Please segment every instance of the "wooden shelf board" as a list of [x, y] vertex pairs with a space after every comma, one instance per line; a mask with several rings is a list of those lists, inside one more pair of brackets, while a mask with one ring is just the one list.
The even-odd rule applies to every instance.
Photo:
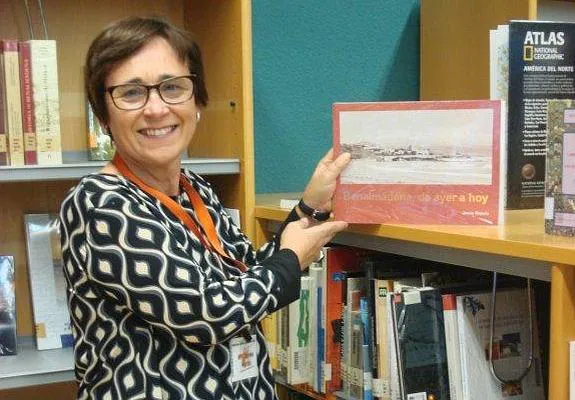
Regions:
[[[514, 210], [506, 211], [506, 223], [496, 226], [424, 225], [350, 225], [345, 233], [363, 235], [376, 238], [391, 239], [472, 251], [544, 262], [570, 265], [575, 264], [575, 238], [544, 234], [544, 226], [543, 209], [534, 210]], [[257, 197], [255, 213], [257, 219], [273, 221], [283, 221], [290, 211], [279, 208], [279, 198], [286, 198], [281, 195], [268, 195]]]
[[[106, 163], [105, 161], [95, 161], [91, 162], [78, 163], [49, 166], [40, 166], [36, 165], [19, 167], [0, 167], [0, 182], [52, 181], [57, 180], [78, 179], [85, 175], [96, 172], [103, 167]], [[202, 175], [213, 175], [236, 174], [240, 172], [240, 164], [238, 159], [226, 158], [208, 158], [202, 159], [197, 158], [182, 160], [182, 166]]]
[[37, 350], [33, 339], [28, 337], [18, 337], [18, 354], [14, 356], [6, 356], [0, 357], [0, 390], [5, 389], [35, 385], [67, 381], [74, 380], [74, 374], [73, 349], [69, 348], [48, 350]]

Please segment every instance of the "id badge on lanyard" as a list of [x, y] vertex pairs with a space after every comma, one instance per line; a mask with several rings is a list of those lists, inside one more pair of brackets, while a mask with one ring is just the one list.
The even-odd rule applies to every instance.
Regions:
[[231, 378], [232, 382], [237, 382], [246, 379], [255, 378], [258, 374], [258, 367], [257, 363], [258, 345], [255, 334], [252, 334], [247, 337], [239, 336], [230, 340], [231, 362], [231, 368], [232, 374]]

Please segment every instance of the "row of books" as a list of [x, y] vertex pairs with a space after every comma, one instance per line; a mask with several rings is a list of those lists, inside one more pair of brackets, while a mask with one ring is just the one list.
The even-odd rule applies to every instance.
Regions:
[[[514, 288], [516, 278], [508, 278], [498, 293], [492, 349], [493, 368], [502, 379], [511, 381], [503, 385], [492, 375], [489, 359], [491, 297], [489, 273], [428, 264], [405, 257], [375, 254], [347, 247], [328, 247], [324, 261], [310, 266], [309, 276], [303, 279], [300, 300], [266, 318], [263, 323], [274, 369], [279, 381], [294, 385], [304, 385], [312, 391], [348, 399], [478, 399], [545, 399], [539, 343], [538, 324], [533, 322], [533, 344], [531, 340], [527, 294], [526, 288]], [[528, 366], [531, 355], [534, 363], [526, 376], [517, 382], [522, 370]]]
[[[65, 280], [63, 270], [57, 223], [57, 216], [53, 214], [27, 214], [24, 218], [28, 263], [28, 270], [32, 300], [36, 345], [38, 350], [52, 349], [73, 346], [69, 313], [67, 308]], [[14, 355], [18, 353], [16, 322], [15, 288], [14, 281], [15, 275], [14, 260], [13, 256], [0, 256], [0, 355]]]
[[53, 165], [62, 163], [57, 57], [56, 44], [55, 40], [38, 40], [20, 41], [12, 39], [0, 39], [0, 166]]

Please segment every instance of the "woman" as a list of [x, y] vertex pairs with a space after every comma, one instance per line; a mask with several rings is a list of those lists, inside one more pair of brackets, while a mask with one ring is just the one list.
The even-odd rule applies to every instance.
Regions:
[[[274, 240], [256, 251], [228, 216], [208, 183], [196, 174], [180, 169], [179, 155], [187, 149], [208, 98], [199, 48], [184, 32], [162, 20], [150, 18], [129, 18], [110, 25], [94, 40], [87, 54], [85, 83], [91, 106], [116, 143], [116, 157], [98, 173], [84, 177], [63, 202], [60, 215], [62, 245], [75, 345], [75, 367], [80, 399], [275, 399], [274, 385], [264, 340], [258, 324], [264, 317], [298, 298], [301, 273], [317, 255], [322, 246], [347, 225], [343, 222], [316, 222], [304, 216], [301, 209], [293, 210]], [[318, 165], [304, 193], [303, 202], [312, 208], [329, 212], [336, 178], [350, 158], [346, 155], [333, 160], [329, 152]]]

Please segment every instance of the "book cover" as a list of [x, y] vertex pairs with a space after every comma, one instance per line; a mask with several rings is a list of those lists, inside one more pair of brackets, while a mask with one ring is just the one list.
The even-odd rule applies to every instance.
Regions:
[[0, 45], [0, 166], [5, 166], [9, 165], [8, 151], [7, 134], [7, 111], [5, 83], [4, 70], [4, 55], [3, 46]]
[[[502, 385], [492, 375], [488, 358], [491, 321], [491, 292], [483, 292], [478, 294], [457, 296], [457, 310], [461, 356], [463, 395], [465, 399], [505, 400], [541, 400], [545, 398], [541, 372], [537, 324], [534, 320], [533, 345], [533, 365], [526, 377], [522, 381], [511, 384]], [[531, 347], [529, 332], [528, 296], [525, 289], [499, 290], [497, 296], [493, 345], [494, 368], [503, 379], [514, 380], [527, 368]]]
[[111, 139], [96, 117], [89, 102], [86, 102], [86, 116], [89, 144], [88, 142], [89, 160], [94, 161], [104, 161], [111, 160], [113, 157], [115, 152], [115, 148]]
[[17, 352], [16, 308], [14, 276], [15, 272], [14, 267], [14, 261], [12, 256], [0, 256], [0, 356], [15, 355]]
[[289, 304], [289, 317], [290, 321], [289, 328], [289, 358], [288, 383], [293, 385], [298, 384], [309, 383], [308, 366], [308, 359], [307, 359], [309, 348], [310, 330], [309, 311], [310, 289], [310, 280], [309, 276], [301, 276], [301, 286], [299, 299]]
[[545, 187], [545, 233], [567, 236], [575, 236], [575, 100], [549, 100], [547, 110], [548, 130]]
[[343, 335], [342, 330], [343, 321], [342, 316], [345, 291], [345, 282], [348, 273], [361, 270], [360, 258], [365, 251], [347, 247], [331, 247], [325, 249], [326, 254], [325, 259], [325, 270], [324, 297], [325, 301], [323, 307], [325, 314], [325, 356], [324, 375], [326, 383], [326, 393], [329, 394], [342, 389], [341, 363]]
[[442, 300], [444, 321], [445, 343], [448, 344], [446, 347], [450, 393], [451, 400], [463, 400], [463, 383], [461, 373], [461, 354], [459, 340], [459, 330], [457, 320], [457, 296], [454, 293], [442, 295]]
[[442, 303], [441, 296], [438, 290], [430, 288], [423, 288], [417, 290], [407, 291], [395, 296], [395, 320], [397, 328], [397, 338], [399, 346], [399, 351], [398, 355], [405, 396], [409, 399], [435, 399], [450, 400], [450, 393]]
[[32, 72], [30, 46], [30, 42], [19, 42], [18, 45], [19, 50], [21, 95], [21, 101], [24, 144], [24, 160], [26, 165], [33, 165], [37, 164], [37, 150], [35, 126], [33, 90], [32, 83]]
[[22, 115], [20, 85], [20, 74], [18, 48], [18, 40], [3, 40], [1, 43], [3, 48], [4, 60], [4, 76], [6, 109], [7, 112], [6, 117], [8, 137], [7, 136], [8, 143], [9, 165], [14, 166], [24, 166], [24, 142], [22, 128]]
[[336, 103], [333, 107], [334, 145], [335, 155], [349, 151], [352, 160], [338, 179], [334, 207], [335, 218], [352, 223], [467, 224], [500, 224], [503, 220], [505, 177], [505, 114], [502, 100], [472, 100], [468, 101], [437, 101], [358, 103]]
[[28, 268], [32, 298], [33, 313], [36, 335], [36, 342], [38, 350], [60, 348], [73, 346], [73, 340], [66, 296], [66, 284], [64, 276], [57, 223], [57, 215], [51, 214], [26, 214], [25, 219], [25, 227], [28, 262]]
[[57, 57], [56, 40], [31, 40], [29, 41], [32, 76], [33, 100], [33, 108], [36, 127], [37, 161], [39, 165], [55, 165], [62, 164], [62, 150], [60, 126], [60, 113]]
[[490, 30], [490, 89], [490, 100], [503, 100], [507, 102], [509, 78], [509, 40], [508, 42], [509, 32], [508, 25], [500, 25], [495, 29]]
[[575, 23], [531, 21], [512, 21], [509, 25], [509, 78], [508, 101], [508, 177], [507, 208], [513, 209], [544, 208], [544, 199], [547, 117], [547, 100], [572, 98], [575, 91]]

